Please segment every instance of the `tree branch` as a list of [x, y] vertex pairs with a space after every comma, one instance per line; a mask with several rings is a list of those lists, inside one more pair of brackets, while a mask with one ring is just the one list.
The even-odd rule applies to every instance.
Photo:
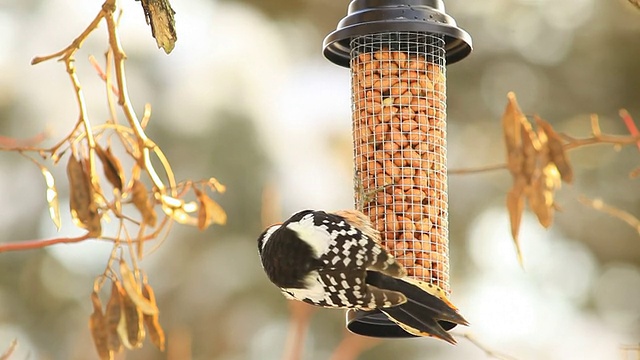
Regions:
[[489, 172], [497, 170], [507, 169], [507, 164], [496, 164], [492, 165], [488, 165], [474, 168], [448, 169], [448, 174], [451, 175], [467, 174], [478, 173]]

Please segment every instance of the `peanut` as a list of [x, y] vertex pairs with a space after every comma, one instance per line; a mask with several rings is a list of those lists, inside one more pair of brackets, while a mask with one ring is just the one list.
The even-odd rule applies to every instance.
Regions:
[[363, 52], [351, 58], [354, 138], [355, 146], [354, 162], [363, 192], [373, 194], [363, 204], [365, 213], [370, 217], [375, 227], [381, 234], [382, 242], [407, 270], [409, 275], [436, 284], [449, 293], [448, 256], [446, 151], [446, 124], [445, 120], [446, 98], [445, 74], [441, 65], [428, 62], [425, 56], [382, 48], [372, 52]]

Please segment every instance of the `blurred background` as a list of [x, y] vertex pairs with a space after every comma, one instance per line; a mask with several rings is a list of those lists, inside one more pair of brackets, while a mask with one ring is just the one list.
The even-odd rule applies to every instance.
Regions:
[[[167, 240], [143, 262], [161, 307], [160, 321], [169, 337], [169, 348], [197, 359], [280, 359], [289, 327], [289, 305], [261, 271], [255, 242], [262, 229], [261, 212], [264, 189], [277, 196], [271, 216], [280, 220], [303, 208], [333, 209], [353, 207], [349, 71], [322, 58], [322, 40], [346, 13], [348, 1], [173, 0], [179, 42], [170, 57], [157, 49], [139, 2], [122, 1], [121, 37], [128, 59], [126, 64], [131, 99], [139, 116], [147, 102], [153, 106], [148, 134], [165, 151], [179, 180], [216, 177], [227, 186], [227, 193], [218, 198], [229, 214], [228, 225], [203, 231], [176, 225]], [[576, 175], [574, 185], [560, 189], [557, 200], [561, 208], [550, 230], [544, 230], [528, 212], [523, 219], [521, 238], [526, 272], [518, 267], [504, 203], [512, 179], [507, 171], [450, 176], [450, 222], [452, 298], [472, 325], [468, 330], [490, 348], [523, 359], [624, 359], [622, 346], [640, 343], [640, 237], [636, 230], [617, 219], [584, 206], [576, 200], [579, 194], [595, 197], [638, 216], [640, 212], [640, 184], [627, 175], [640, 164], [638, 148], [597, 145], [569, 152]], [[500, 119], [508, 91], [515, 91], [525, 114], [539, 113], [559, 131], [578, 137], [590, 137], [589, 113], [598, 113], [604, 133], [629, 134], [617, 112], [624, 107], [640, 122], [640, 11], [625, 0], [448, 0], [447, 11], [473, 37], [474, 51], [468, 58], [447, 68], [449, 169], [472, 168], [506, 161]], [[111, 245], [89, 241], [38, 250], [0, 254], [0, 353], [15, 337], [20, 343], [12, 359], [97, 359], [86, 323], [92, 307], [89, 298], [95, 276], [103, 273]], [[53, 0], [0, 0], [0, 136], [26, 138], [47, 129], [51, 134], [50, 144], [66, 135], [78, 119], [74, 95], [63, 64], [52, 61], [31, 67], [32, 57], [52, 53], [68, 45], [98, 13], [101, 1]], [[36, 166], [13, 152], [0, 153], [0, 242], [78, 235], [68, 218], [63, 218], [63, 230], [58, 234], [48, 217], [44, 183]], [[361, 359], [486, 359], [485, 353], [459, 336], [456, 348], [437, 340], [386, 340], [361, 355]], [[108, 116], [103, 86], [86, 59], [92, 53], [102, 64], [106, 45], [105, 26], [100, 25], [77, 56], [77, 66], [94, 123], [103, 122]], [[342, 311], [318, 310], [312, 317], [303, 359], [328, 359], [345, 333]], [[167, 359], [147, 341], [144, 348], [121, 355], [119, 359]], [[57, 169], [63, 217], [67, 208], [64, 169]]]

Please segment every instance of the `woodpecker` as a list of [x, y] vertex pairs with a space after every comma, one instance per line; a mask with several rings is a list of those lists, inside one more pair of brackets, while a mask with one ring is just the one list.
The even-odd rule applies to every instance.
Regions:
[[381, 245], [379, 232], [374, 229], [368, 217], [357, 210], [344, 210], [332, 212], [305, 210], [293, 215], [282, 223], [269, 226], [258, 238], [258, 249], [263, 269], [270, 281], [278, 287], [286, 298], [302, 301], [313, 305], [330, 308], [355, 309], [367, 311], [380, 311], [410, 335], [436, 337], [455, 345], [455, 339], [446, 331], [457, 324], [464, 325], [468, 323], [448, 299], [442, 289], [434, 285], [408, 277], [405, 268]]

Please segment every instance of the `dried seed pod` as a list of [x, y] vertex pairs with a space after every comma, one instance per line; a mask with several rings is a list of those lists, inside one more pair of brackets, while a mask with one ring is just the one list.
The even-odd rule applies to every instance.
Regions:
[[54, 177], [46, 167], [38, 163], [37, 163], [45, 179], [47, 187], [46, 196], [49, 209], [50, 218], [51, 218], [58, 231], [61, 227], [60, 213], [59, 208], [58, 193], [55, 184]]
[[80, 160], [76, 159], [74, 155], [71, 155], [67, 166], [67, 173], [69, 181], [70, 191], [70, 208], [72, 219], [76, 226], [87, 229], [91, 236], [99, 236], [101, 232], [100, 216], [97, 210], [97, 205], [95, 201], [90, 177], [85, 168]]
[[122, 192], [124, 180], [124, 175], [120, 161], [111, 153], [110, 146], [105, 150], [97, 144], [95, 149], [99, 159], [102, 162], [104, 175], [107, 179], [114, 187]]
[[[151, 342], [163, 352], [165, 348], [165, 335], [163, 330], [159, 322], [158, 314], [150, 315], [144, 313], [143, 319], [150, 337]], [[153, 304], [156, 305], [155, 295], [151, 286], [145, 281], [143, 285], [142, 292], [143, 296]]]
[[153, 205], [148, 195], [147, 189], [142, 182], [136, 179], [133, 182], [131, 189], [132, 198], [132, 202], [137, 209], [141, 214], [143, 223], [144, 223], [152, 227], [155, 227], [157, 219], [157, 215]]
[[145, 332], [143, 318], [143, 314], [126, 292], [121, 294], [122, 303], [121, 301], [122, 311], [120, 321], [118, 325], [117, 331], [121, 341], [124, 346], [129, 349], [135, 349], [141, 347], [145, 336]]
[[91, 295], [91, 299], [93, 307], [93, 312], [89, 319], [89, 327], [96, 349], [101, 360], [112, 360], [114, 353], [109, 349], [108, 340], [108, 331], [107, 322], [102, 310], [102, 305], [97, 292], [93, 291]]
[[108, 331], [108, 348], [116, 353], [120, 352], [122, 348], [122, 344], [118, 335], [117, 329], [121, 318], [122, 308], [122, 302], [121, 295], [124, 291], [117, 280], [113, 282], [111, 291], [110, 298], [107, 304], [105, 318], [106, 316], [106, 324]]
[[159, 311], [156, 305], [144, 297], [136, 280], [134, 275], [129, 268], [126, 262], [122, 258], [120, 261], [120, 271], [122, 279], [123, 288], [128, 296], [135, 304], [137, 308], [139, 308], [142, 313], [150, 315], [158, 314]]
[[550, 124], [537, 116], [534, 116], [537, 124], [547, 136], [547, 143], [550, 159], [556, 166], [561, 176], [562, 180], [567, 183], [571, 184], [573, 180], [573, 171], [566, 155], [561, 137], [555, 132]]
[[222, 207], [208, 196], [207, 193], [196, 188], [193, 188], [199, 203], [198, 216], [198, 228], [202, 230], [206, 229], [211, 224], [217, 224], [222, 225], [226, 224], [227, 217], [226, 213]]

